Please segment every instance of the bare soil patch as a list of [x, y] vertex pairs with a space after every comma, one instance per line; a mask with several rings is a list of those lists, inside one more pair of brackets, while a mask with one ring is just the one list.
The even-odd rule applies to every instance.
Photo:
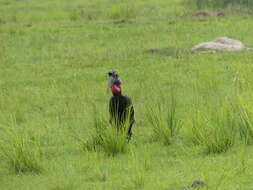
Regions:
[[223, 12], [218, 12], [204, 11], [197, 11], [193, 13], [192, 16], [201, 17], [221, 17], [225, 16], [225, 13]]

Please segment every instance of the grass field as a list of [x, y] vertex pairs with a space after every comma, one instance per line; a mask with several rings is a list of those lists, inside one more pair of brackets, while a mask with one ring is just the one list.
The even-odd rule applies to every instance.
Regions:
[[[201, 189], [218, 190], [253, 190], [253, 161], [252, 157], [253, 123], [253, 74], [253, 54], [249, 51], [233, 53], [201, 54], [176, 54], [172, 56], [142, 53], [147, 49], [186, 50], [203, 41], [209, 41], [222, 36], [226, 36], [240, 40], [248, 46], [253, 47], [252, 29], [253, 25], [253, 17], [245, 13], [228, 11], [225, 17], [217, 18], [197, 18], [190, 15], [193, 10], [180, 0], [142, 0], [138, 1], [128, 0], [79, 0], [71, 1], [63, 0], [45, 1], [25, 0], [0, 0], [0, 190], [28, 189], [49, 190], [103, 189], [114, 190], [129, 189], [168, 190], [187, 189], [196, 180], [202, 180], [206, 185]], [[111, 69], [118, 70], [123, 80], [123, 92], [130, 96], [134, 104], [136, 115], [136, 123], [133, 130], [134, 136], [130, 143], [126, 145], [126, 153], [109, 156], [103, 151], [85, 151], [83, 144], [94, 132], [94, 106], [99, 117], [108, 118], [108, 103], [111, 95], [106, 93], [107, 81], [107, 71]], [[176, 129], [176, 133], [170, 134], [169, 129]], [[161, 104], [162, 115], [158, 108]], [[171, 116], [169, 123], [166, 116]]]

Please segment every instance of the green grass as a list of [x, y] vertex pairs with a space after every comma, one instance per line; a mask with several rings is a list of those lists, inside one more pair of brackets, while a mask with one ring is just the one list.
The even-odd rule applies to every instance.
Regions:
[[[1, 154], [3, 158], [3, 160], [10, 169], [10, 170], [15, 172], [16, 173], [29, 173], [27, 172], [36, 173], [40, 173], [43, 171], [43, 167], [41, 163], [42, 158], [43, 154], [41, 150], [40, 143], [38, 137], [35, 137], [28, 134], [14, 134], [18, 132], [12, 131], [18, 129], [11, 129], [11, 130], [7, 128], [1, 135], [2, 139], [1, 140]], [[6, 127], [10, 127], [12, 126], [8, 126]]]
[[242, 99], [244, 100], [239, 101], [238, 113], [239, 121], [239, 126], [240, 136], [243, 140], [245, 143], [245, 144], [249, 145], [253, 143], [253, 122], [252, 117], [253, 111], [251, 102], [250, 102], [246, 99]]
[[[148, 0], [134, 1], [96, 0], [92, 1], [78, 0], [71, 2], [66, 0], [44, 1], [25, 0], [19, 1], [0, 0], [0, 153], [0, 174], [1, 190], [26, 189], [50, 190], [103, 189], [176, 189], [186, 187], [196, 180], [204, 181], [206, 185], [203, 189], [215, 190], [252, 189], [252, 171], [253, 164], [251, 140], [252, 120], [253, 64], [253, 55], [251, 51], [231, 53], [203, 54], [177, 54], [170, 56], [163, 54], [150, 54], [142, 52], [149, 49], [170, 50], [186, 50], [201, 42], [212, 40], [218, 37], [226, 36], [240, 40], [248, 46], [253, 47], [252, 31], [253, 18], [245, 13], [234, 12], [221, 18], [198, 18], [190, 16], [191, 9], [181, 0]], [[106, 74], [109, 69], [118, 70], [123, 81], [123, 92], [132, 98], [136, 114], [136, 122], [133, 128], [133, 137], [129, 144], [120, 144], [117, 134], [112, 128], [105, 133], [108, 138], [102, 151], [92, 148], [87, 151], [86, 142], [97, 134], [94, 124], [94, 104], [98, 110], [98, 118], [103, 118], [108, 122], [108, 103], [111, 95], [106, 93], [107, 81]], [[162, 120], [166, 125], [160, 136], [154, 130], [147, 115], [151, 109], [158, 110], [157, 102], [162, 102]], [[169, 143], [164, 147], [163, 134], [168, 135]], [[179, 127], [173, 135], [167, 131]], [[172, 89], [176, 104], [171, 99]]]
[[[94, 123], [94, 127], [95, 131], [91, 134], [89, 138], [85, 137], [78, 137], [78, 134], [76, 134], [77, 139], [80, 143], [80, 144], [84, 151], [94, 151], [96, 152], [103, 151], [106, 155], [111, 156], [115, 156], [118, 154], [122, 153], [126, 153], [128, 150], [128, 141], [127, 137], [128, 127], [129, 126], [128, 122], [124, 123], [119, 130], [116, 124], [110, 123], [101, 118], [97, 118], [100, 116], [95, 116]], [[98, 115], [98, 111], [93, 113]], [[84, 139], [86, 138], [87, 140]]]
[[242, 11], [242, 8], [252, 10], [253, 4], [251, 0], [188, 0], [189, 3], [193, 3], [198, 9], [209, 8], [214, 8], [218, 9], [225, 8], [231, 6], [236, 6], [240, 8]]
[[[158, 103], [151, 105], [148, 109], [147, 117], [146, 118], [149, 122], [152, 128], [153, 132], [153, 137], [155, 141], [159, 141], [166, 145], [169, 145], [173, 143], [176, 139], [176, 138], [179, 134], [180, 130], [182, 126], [181, 120], [177, 117], [177, 107], [175, 98], [172, 91], [172, 94], [169, 99], [169, 103], [163, 102]], [[163, 97], [161, 97], [162, 101]]]
[[238, 126], [237, 127], [236, 117], [231, 106], [223, 105], [221, 104], [220, 108], [216, 108], [216, 110], [213, 110], [206, 115], [201, 115], [200, 111], [198, 110], [196, 115], [193, 119], [193, 126], [192, 130], [193, 134], [193, 142], [202, 145], [204, 148], [204, 152], [208, 154], [213, 153], [220, 153], [228, 151], [235, 143], [236, 133]]

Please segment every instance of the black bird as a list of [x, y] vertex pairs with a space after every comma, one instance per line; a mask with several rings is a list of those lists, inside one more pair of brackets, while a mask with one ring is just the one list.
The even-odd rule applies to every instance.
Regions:
[[[134, 108], [132, 104], [131, 98], [126, 95], [122, 95], [121, 90], [121, 81], [119, 80], [115, 80], [112, 85], [111, 87], [111, 91], [113, 95], [110, 100], [109, 104], [110, 122], [111, 124], [115, 124], [118, 130], [121, 130], [123, 126], [128, 128], [128, 139], [129, 141], [132, 135], [132, 127], [135, 121], [134, 114]], [[128, 125], [130, 126], [125, 126]]]

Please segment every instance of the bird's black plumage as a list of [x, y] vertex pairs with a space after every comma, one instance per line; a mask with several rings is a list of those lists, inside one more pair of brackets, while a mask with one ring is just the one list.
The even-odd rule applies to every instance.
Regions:
[[109, 104], [110, 122], [110, 123], [114, 124], [119, 128], [126, 124], [129, 124], [128, 129], [128, 137], [130, 138], [132, 134], [132, 127], [135, 121], [134, 114], [134, 108], [132, 104], [131, 98], [126, 95], [122, 95], [121, 93], [119, 94], [114, 94], [111, 98]]

